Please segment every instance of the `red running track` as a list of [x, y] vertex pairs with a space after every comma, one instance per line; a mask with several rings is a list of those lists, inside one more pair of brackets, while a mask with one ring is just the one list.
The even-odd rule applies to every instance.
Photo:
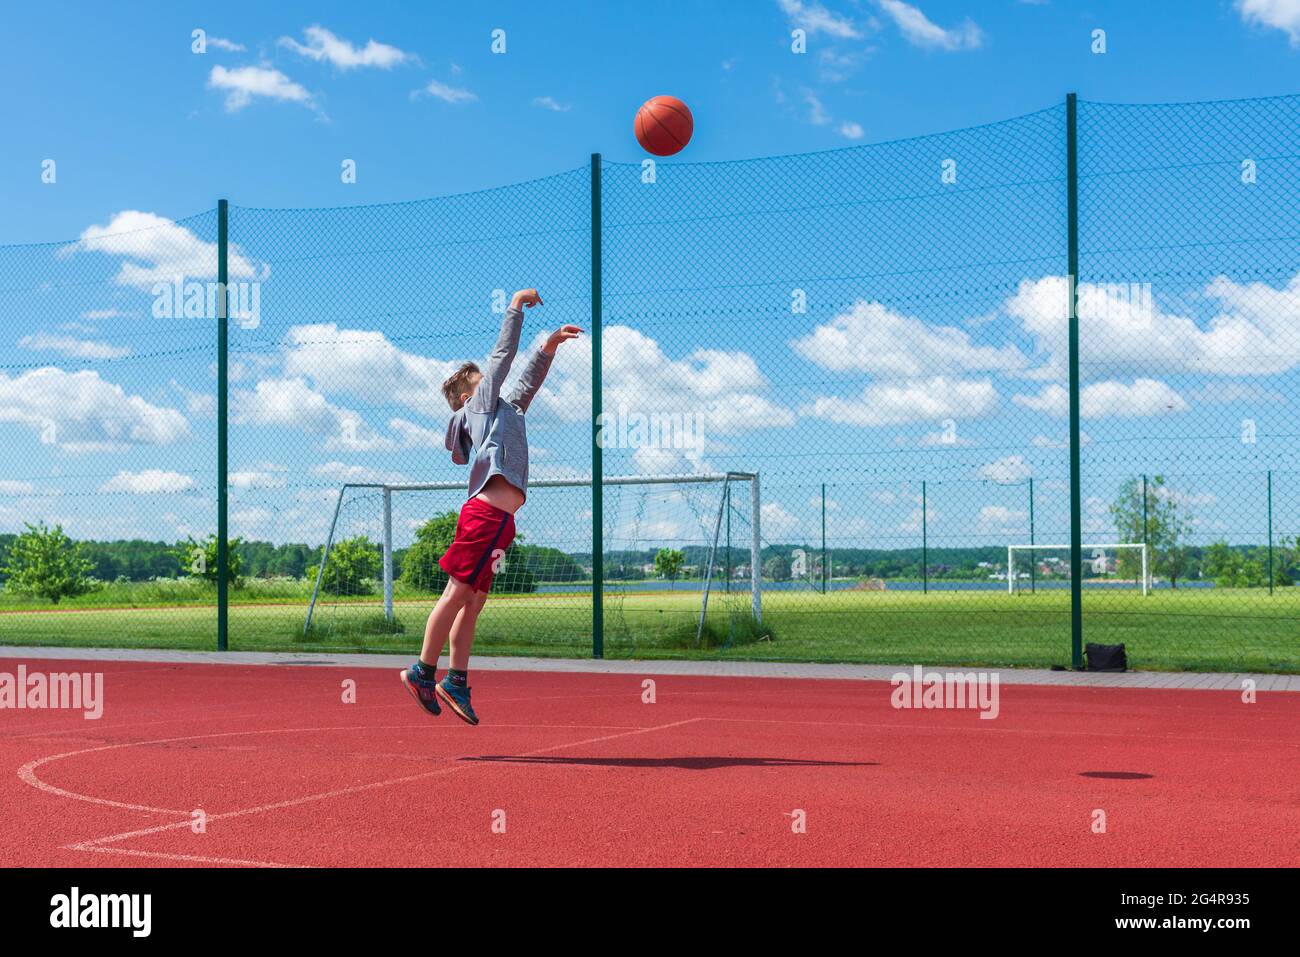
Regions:
[[[655, 704], [643, 703], [640, 676], [483, 671], [472, 674], [481, 727], [424, 715], [400, 686], [395, 669], [32, 661], [30, 671], [104, 671], [105, 714], [98, 722], [60, 711], [0, 711], [0, 865], [258, 865], [606, 865], [1271, 866], [1300, 864], [1300, 696], [1266, 692], [1249, 705], [1237, 693], [1001, 685], [1000, 717], [982, 721], [975, 712], [894, 710], [886, 682], [657, 676]], [[356, 681], [356, 703], [342, 702], [342, 683]], [[806, 834], [792, 830], [795, 809], [806, 814]], [[1096, 809], [1106, 812], [1106, 833], [1092, 831]], [[196, 808], [207, 815], [202, 834], [190, 825]], [[22, 662], [9, 658], [0, 669], [12, 674]]]

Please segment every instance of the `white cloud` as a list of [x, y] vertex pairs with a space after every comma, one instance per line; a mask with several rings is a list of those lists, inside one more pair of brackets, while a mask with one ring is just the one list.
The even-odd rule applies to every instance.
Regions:
[[997, 402], [997, 393], [990, 379], [968, 380], [939, 376], [896, 383], [871, 383], [865, 387], [860, 398], [852, 400], [836, 397], [820, 397], [803, 409], [804, 414], [838, 423], [868, 427], [906, 424], [950, 418], [956, 419], [982, 416], [991, 411]]
[[556, 112], [567, 112], [571, 110], [571, 106], [567, 104], [562, 104], [552, 97], [548, 95], [535, 98], [532, 103], [536, 106]]
[[917, 46], [948, 51], [979, 48], [983, 40], [980, 28], [968, 19], [956, 28], [945, 29], [930, 21], [918, 7], [898, 0], [877, 0], [879, 7], [893, 20], [907, 40]]
[[[59, 254], [65, 256], [81, 252], [96, 252], [124, 259], [114, 282], [149, 292], [158, 283], [173, 283], [177, 277], [187, 280], [216, 280], [217, 247], [215, 242], [205, 242], [187, 228], [153, 213], [134, 210], [124, 210], [113, 215], [107, 225], [92, 225], [82, 232], [79, 243], [63, 247]], [[232, 281], [265, 278], [268, 271], [264, 266], [260, 274], [237, 246], [232, 244], [228, 252], [229, 277]]]
[[389, 428], [398, 438], [400, 445], [404, 448], [444, 448], [445, 436], [441, 429], [435, 430], [398, 418], [392, 418], [389, 422]]
[[162, 493], [175, 493], [195, 488], [195, 483], [192, 477], [177, 472], [154, 469], [150, 469], [139, 472], [120, 471], [100, 487], [100, 492], [124, 492], [132, 494], [147, 495]]
[[258, 382], [252, 390], [234, 390], [231, 395], [231, 416], [234, 423], [299, 431], [325, 437], [325, 448], [352, 451], [369, 451], [390, 449], [395, 445], [391, 440], [378, 435], [358, 413], [332, 404], [300, 378], [285, 379], [265, 379]]
[[240, 470], [229, 473], [228, 480], [229, 486], [234, 489], [253, 489], [282, 488], [287, 485], [287, 479], [288, 467], [271, 463], [266, 463], [252, 469]]
[[477, 100], [477, 95], [465, 88], [454, 87], [436, 80], [430, 80], [425, 87], [412, 93], [412, 97], [429, 96], [451, 104], [465, 103]]
[[279, 70], [265, 66], [247, 66], [228, 69], [220, 64], [211, 69], [208, 81], [208, 88], [226, 91], [225, 108], [227, 112], [236, 112], [248, 106], [254, 98], [258, 97], [313, 106], [312, 96], [303, 86], [291, 80]]
[[121, 387], [102, 379], [97, 371], [87, 370], [70, 373], [55, 367], [33, 369], [13, 379], [0, 371], [0, 421], [30, 426], [43, 442], [74, 451], [91, 451], [133, 445], [166, 445], [177, 441], [189, 435], [189, 423], [179, 411], [151, 404], [139, 396], [128, 395]]
[[0, 495], [9, 495], [13, 496], [30, 495], [34, 494], [36, 490], [35, 486], [31, 482], [12, 480], [0, 480]]
[[325, 61], [342, 70], [370, 67], [387, 69], [418, 58], [393, 46], [369, 39], [365, 46], [358, 48], [349, 41], [338, 37], [329, 30], [319, 25], [312, 25], [303, 30], [307, 43], [303, 44], [289, 37], [281, 37], [277, 44], [318, 62]]
[[934, 528], [942, 517], [942, 513], [931, 507], [924, 510], [918, 506], [910, 511], [907, 517], [897, 525], [896, 530], [901, 533], [918, 534], [922, 531], [923, 525], [928, 524], [929, 528]]
[[285, 376], [302, 378], [323, 395], [347, 394], [361, 397], [372, 403], [377, 399], [395, 402], [422, 413], [446, 405], [441, 390], [441, 383], [457, 369], [460, 363], [433, 359], [402, 351], [390, 342], [382, 332], [356, 329], [339, 329], [335, 323], [293, 326], [285, 334], [283, 346], [283, 371]]
[[[630, 327], [615, 324], [604, 329], [602, 342], [604, 410], [613, 417], [623, 408], [629, 413], [701, 414], [705, 438], [715, 433], [730, 434], [761, 428], [785, 428], [794, 424], [794, 414], [785, 406], [766, 398], [767, 382], [752, 356], [745, 352], [699, 349], [680, 359], [669, 358], [657, 341]], [[585, 336], [565, 344], [558, 352], [547, 381], [532, 408], [543, 409], [568, 423], [590, 419], [591, 341]], [[533, 345], [539, 346], [546, 336], [539, 334]]]
[[1031, 469], [1021, 455], [1011, 455], [982, 466], [976, 471], [980, 478], [1000, 484], [1013, 484], [1025, 481], [1031, 474]]
[[[1201, 289], [1204, 300], [1219, 307], [1203, 328], [1192, 319], [1164, 311], [1152, 293], [1126, 284], [1102, 285], [1083, 283], [1079, 285], [1080, 359], [1092, 376], [1123, 375], [1137, 368], [1149, 373], [1193, 372], [1220, 375], [1250, 375], [1275, 374], [1300, 367], [1300, 351], [1295, 344], [1295, 330], [1300, 323], [1300, 276], [1298, 272], [1280, 289], [1261, 282], [1241, 285], [1220, 275]], [[1023, 281], [1006, 303], [1004, 311], [1034, 336], [1046, 362], [1035, 377], [1064, 379], [1068, 354], [1067, 283], [1062, 275]]]
[[976, 345], [967, 331], [956, 327], [932, 325], [895, 311], [881, 303], [859, 300], [846, 312], [840, 313], [805, 337], [790, 343], [796, 352], [822, 368], [840, 372], [854, 371], [882, 375], [915, 377], [953, 371], [1011, 371], [1025, 368], [1030, 361], [1012, 345], [998, 347]]
[[1027, 524], [1028, 512], [1024, 510], [1015, 510], [999, 505], [983, 506], [978, 513], [978, 524], [981, 531], [987, 533], [1023, 529]]
[[858, 140], [864, 136], [864, 129], [860, 124], [850, 121], [846, 121], [839, 125], [838, 132], [847, 139]]
[[819, 98], [812, 91], [804, 90], [804, 101], [808, 109], [807, 121], [813, 125], [821, 126], [831, 123], [832, 119]]
[[820, 33], [840, 39], [858, 39], [864, 34], [849, 18], [831, 11], [819, 2], [802, 2], [802, 0], [778, 0], [778, 5], [788, 18], [791, 26], [802, 29], [811, 37]]
[[682, 455], [677, 451], [672, 449], [644, 446], [636, 448], [632, 455], [632, 459], [637, 469], [637, 474], [654, 475], [673, 475], [682, 474], [690, 469], [683, 469], [681, 463]]
[[1256, 24], [1281, 30], [1287, 34], [1292, 46], [1300, 46], [1300, 0], [1237, 0], [1236, 7], [1244, 22]]
[[216, 410], [216, 395], [212, 393], [207, 393], [192, 391], [180, 384], [177, 380], [173, 379], [169, 382], [173, 388], [184, 397], [187, 411], [192, 415], [214, 415]]
[[339, 483], [376, 484], [406, 484], [412, 482], [407, 476], [400, 472], [375, 469], [367, 466], [332, 461], [315, 466], [311, 470], [313, 475], [330, 479]]
[[213, 36], [209, 36], [206, 40], [206, 46], [229, 52], [243, 52], [247, 49], [243, 44], [224, 38]]
[[22, 337], [17, 344], [21, 347], [35, 351], [54, 351], [73, 358], [86, 359], [115, 359], [122, 358], [130, 354], [130, 349], [88, 340], [82, 340], [69, 336], [57, 336], [41, 333]]
[[[1138, 378], [1130, 384], [1112, 380], [1090, 384], [1080, 390], [1080, 414], [1081, 418], [1140, 417], [1187, 411], [1189, 407], [1185, 400], [1166, 383], [1147, 378]], [[1013, 395], [1013, 401], [1021, 406], [1060, 418], [1067, 416], [1069, 409], [1069, 394], [1065, 388], [1054, 383], [1043, 388], [1038, 395]]]
[[840, 83], [850, 78], [857, 70], [865, 59], [867, 54], [874, 51], [870, 48], [864, 51], [847, 51], [831, 48], [823, 48], [818, 50], [818, 76], [827, 83]]
[[236, 534], [244, 535], [265, 529], [274, 524], [275, 513], [263, 508], [250, 508], [235, 511], [230, 514], [230, 520], [234, 524]]
[[770, 541], [782, 536], [787, 536], [797, 532], [800, 526], [798, 519], [777, 502], [768, 502], [763, 504], [760, 509], [760, 524], [763, 537]]

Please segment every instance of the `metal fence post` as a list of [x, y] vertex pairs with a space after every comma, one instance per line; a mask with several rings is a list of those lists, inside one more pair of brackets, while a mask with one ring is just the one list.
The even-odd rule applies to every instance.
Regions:
[[1272, 493], [1272, 469], [1267, 471], [1267, 504], [1268, 526], [1268, 584], [1269, 594], [1273, 595], [1274, 585], [1274, 547]]
[[1082, 568], [1082, 527], [1080, 441], [1080, 403], [1078, 281], [1079, 253], [1077, 133], [1077, 95], [1069, 92], [1066, 99], [1067, 204], [1067, 265], [1069, 400], [1071, 547], [1070, 551], [1071, 583], [1071, 645], [1072, 665], [1076, 670], [1083, 667]]
[[593, 575], [592, 592], [593, 658], [603, 658], [603, 519], [602, 400], [601, 356], [602, 322], [602, 267], [601, 155], [595, 152], [591, 156], [590, 184], [591, 194], [591, 328], [592, 352], [592, 509]]
[[1034, 480], [1031, 476], [1028, 480], [1029, 510], [1029, 528], [1030, 556], [1030, 568], [1031, 594], [1036, 593], [1036, 560], [1034, 548], [1035, 542], [1035, 521]]
[[923, 594], [928, 594], [928, 518], [927, 495], [927, 484], [925, 480], [921, 481], [922, 489], [922, 556], [921, 565]]
[[228, 201], [221, 198], [218, 202], [217, 243], [217, 279], [218, 287], [216, 299], [217, 323], [217, 515], [216, 547], [217, 577], [217, 650], [224, 651], [228, 648], [228, 476], [228, 265]]
[[731, 528], [730, 481], [724, 484], [724, 493], [726, 516], [726, 579], [725, 590], [728, 595], [731, 590], [732, 564], [731, 547], [732, 549]]
[[827, 564], [826, 519], [826, 486], [822, 482], [821, 489], [821, 531], [822, 573], [821, 577], [822, 593], [826, 594], [828, 577]]
[[394, 614], [393, 547], [392, 514], [392, 489], [386, 486], [383, 490], [382, 508], [383, 506], [382, 525], [383, 538], [382, 547], [382, 563], [384, 610], [385, 618], [390, 622], [395, 620]]

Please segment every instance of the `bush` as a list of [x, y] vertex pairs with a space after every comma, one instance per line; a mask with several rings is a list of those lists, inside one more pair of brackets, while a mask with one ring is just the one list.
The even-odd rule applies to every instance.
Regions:
[[56, 603], [65, 597], [73, 597], [90, 591], [95, 585], [88, 575], [93, 565], [83, 556], [81, 545], [68, 538], [60, 524], [51, 529], [42, 522], [35, 526], [26, 524], [27, 531], [17, 537], [9, 548], [4, 569], [8, 588], [16, 593], [34, 595]]
[[[201, 545], [191, 537], [177, 546], [175, 551], [182, 573], [216, 584], [218, 566], [218, 547], [217, 536], [213, 533]], [[227, 579], [231, 588], [239, 588], [242, 584], [242, 558], [240, 554], [241, 538], [228, 539], [227, 554]]]
[[[330, 549], [321, 581], [321, 591], [337, 596], [347, 595], [370, 594], [374, 589], [374, 579], [381, 574], [382, 558], [380, 546], [363, 535], [335, 543]], [[308, 579], [314, 581], [318, 571], [318, 565], [307, 569]]]

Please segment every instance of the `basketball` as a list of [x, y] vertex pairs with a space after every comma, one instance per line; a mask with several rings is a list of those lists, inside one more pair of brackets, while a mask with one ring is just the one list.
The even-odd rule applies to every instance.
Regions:
[[672, 96], [662, 95], [647, 100], [638, 110], [635, 119], [634, 130], [637, 140], [646, 151], [657, 156], [669, 156], [677, 153], [689, 143], [693, 130], [693, 117], [688, 107], [680, 100]]

